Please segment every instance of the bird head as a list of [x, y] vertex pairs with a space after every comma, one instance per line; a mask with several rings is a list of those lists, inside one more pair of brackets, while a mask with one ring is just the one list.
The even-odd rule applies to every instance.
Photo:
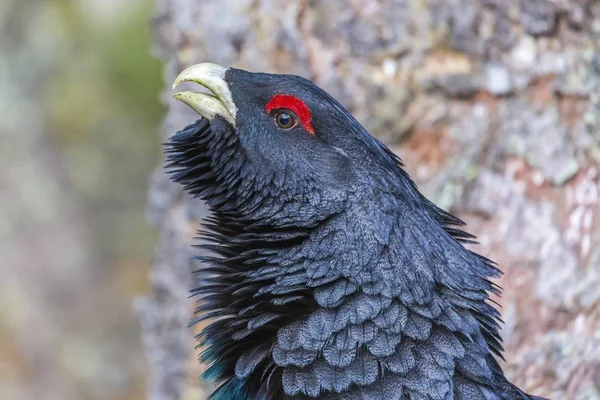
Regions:
[[[252, 213], [252, 207], [243, 208], [243, 202], [260, 202], [256, 197], [268, 197], [271, 204], [285, 202], [287, 206], [280, 204], [280, 211], [287, 212], [286, 219], [297, 223], [312, 223], [337, 209], [350, 192], [363, 192], [389, 175], [389, 167], [394, 167], [398, 160], [380, 143], [366, 132], [351, 114], [331, 96], [308, 80], [292, 75], [254, 73], [210, 63], [203, 63], [188, 68], [177, 77], [174, 87], [184, 82], [195, 82], [212, 93], [185, 91], [175, 94], [175, 98], [185, 103], [210, 123], [212, 142], [203, 153], [211, 160], [210, 172], [217, 181], [225, 179], [223, 171], [230, 171], [228, 187], [239, 186], [242, 190], [235, 193], [230, 190], [229, 195], [237, 198], [234, 202], [220, 197], [217, 201], [241, 211]], [[189, 135], [189, 129], [172, 138], [172, 142], [194, 146], [195, 135]], [[205, 186], [204, 182], [194, 181], [189, 174], [183, 180], [191, 189], [193, 185]], [[206, 163], [207, 158], [196, 157], [197, 164]], [[188, 157], [187, 169], [193, 169]], [[226, 137], [226, 144], [217, 144]], [[327, 210], [321, 208], [326, 202]], [[283, 217], [272, 214], [272, 218]]]

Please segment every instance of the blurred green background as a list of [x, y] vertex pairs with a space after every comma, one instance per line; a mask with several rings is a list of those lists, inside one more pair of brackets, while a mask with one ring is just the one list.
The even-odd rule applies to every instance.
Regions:
[[0, 0], [0, 400], [136, 399], [143, 398], [145, 366], [133, 304], [135, 297], [148, 291], [148, 272], [156, 233], [146, 222], [144, 215], [149, 174], [159, 159], [159, 127], [164, 111], [159, 102], [161, 83], [161, 64], [150, 55], [151, 43], [149, 24], [154, 11], [153, 0]]

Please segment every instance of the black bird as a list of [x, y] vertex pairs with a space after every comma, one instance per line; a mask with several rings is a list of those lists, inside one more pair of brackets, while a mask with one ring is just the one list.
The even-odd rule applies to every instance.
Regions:
[[210, 398], [216, 400], [326, 399], [405, 400], [433, 399], [498, 400], [535, 399], [508, 381], [497, 361], [503, 353], [499, 332], [500, 315], [489, 296], [501, 291], [491, 280], [501, 275], [494, 263], [462, 246], [475, 238], [460, 229], [464, 222], [435, 206], [422, 195], [404, 170], [401, 160], [365, 130], [334, 98], [306, 79], [297, 76], [256, 73], [205, 63], [188, 68], [176, 79], [175, 86], [187, 80], [198, 83], [214, 93], [182, 92], [174, 95], [204, 117], [171, 137], [166, 150], [173, 180], [182, 184], [191, 195], [206, 200], [212, 213], [202, 231], [204, 255], [196, 258], [207, 265], [199, 271], [199, 283], [194, 292], [201, 297], [197, 320], [213, 320], [198, 336], [203, 349], [200, 358], [209, 365], [203, 376], [220, 384]]

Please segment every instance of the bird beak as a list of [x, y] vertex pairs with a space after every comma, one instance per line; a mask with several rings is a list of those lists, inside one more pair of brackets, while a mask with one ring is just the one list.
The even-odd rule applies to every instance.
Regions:
[[228, 68], [212, 63], [201, 63], [190, 67], [183, 71], [176, 79], [173, 85], [173, 89], [183, 82], [194, 82], [199, 84], [210, 90], [212, 94], [197, 92], [185, 91], [177, 93], [172, 97], [183, 102], [199, 114], [207, 119], [211, 120], [218, 114], [235, 127], [235, 119], [237, 110], [232, 98], [231, 92], [225, 79], [225, 74]]

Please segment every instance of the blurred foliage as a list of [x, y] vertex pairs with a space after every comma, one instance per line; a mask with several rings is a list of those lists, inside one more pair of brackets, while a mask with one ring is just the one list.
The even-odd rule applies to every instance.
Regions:
[[146, 223], [144, 215], [149, 174], [159, 158], [158, 130], [164, 111], [158, 100], [162, 84], [160, 62], [152, 58], [149, 22], [154, 10], [153, 0], [26, 0], [1, 0], [0, 8], [0, 167], [5, 172], [0, 178], [0, 398], [4, 400], [57, 399], [63, 400], [98, 399], [110, 400], [143, 398], [145, 365], [140, 343], [140, 334], [132, 303], [135, 297], [148, 289], [148, 267], [156, 237], [154, 230]]
[[99, 244], [104, 254], [118, 253], [122, 255], [133, 251], [148, 254], [151, 250], [149, 232], [140, 212], [130, 213], [132, 206], [138, 211], [146, 192], [148, 171], [155, 165], [157, 152], [156, 128], [164, 112], [158, 101], [158, 94], [161, 88], [161, 64], [149, 55], [151, 44], [148, 22], [154, 10], [145, 2], [133, 2], [127, 7], [118, 7], [114, 14], [98, 19], [74, 0], [56, 0], [59, 26], [63, 26], [69, 39], [63, 49], [67, 53], [46, 84], [43, 93], [44, 101], [50, 108], [50, 126], [63, 148], [69, 174], [75, 186], [80, 189], [93, 220], [92, 225], [102, 239]]

